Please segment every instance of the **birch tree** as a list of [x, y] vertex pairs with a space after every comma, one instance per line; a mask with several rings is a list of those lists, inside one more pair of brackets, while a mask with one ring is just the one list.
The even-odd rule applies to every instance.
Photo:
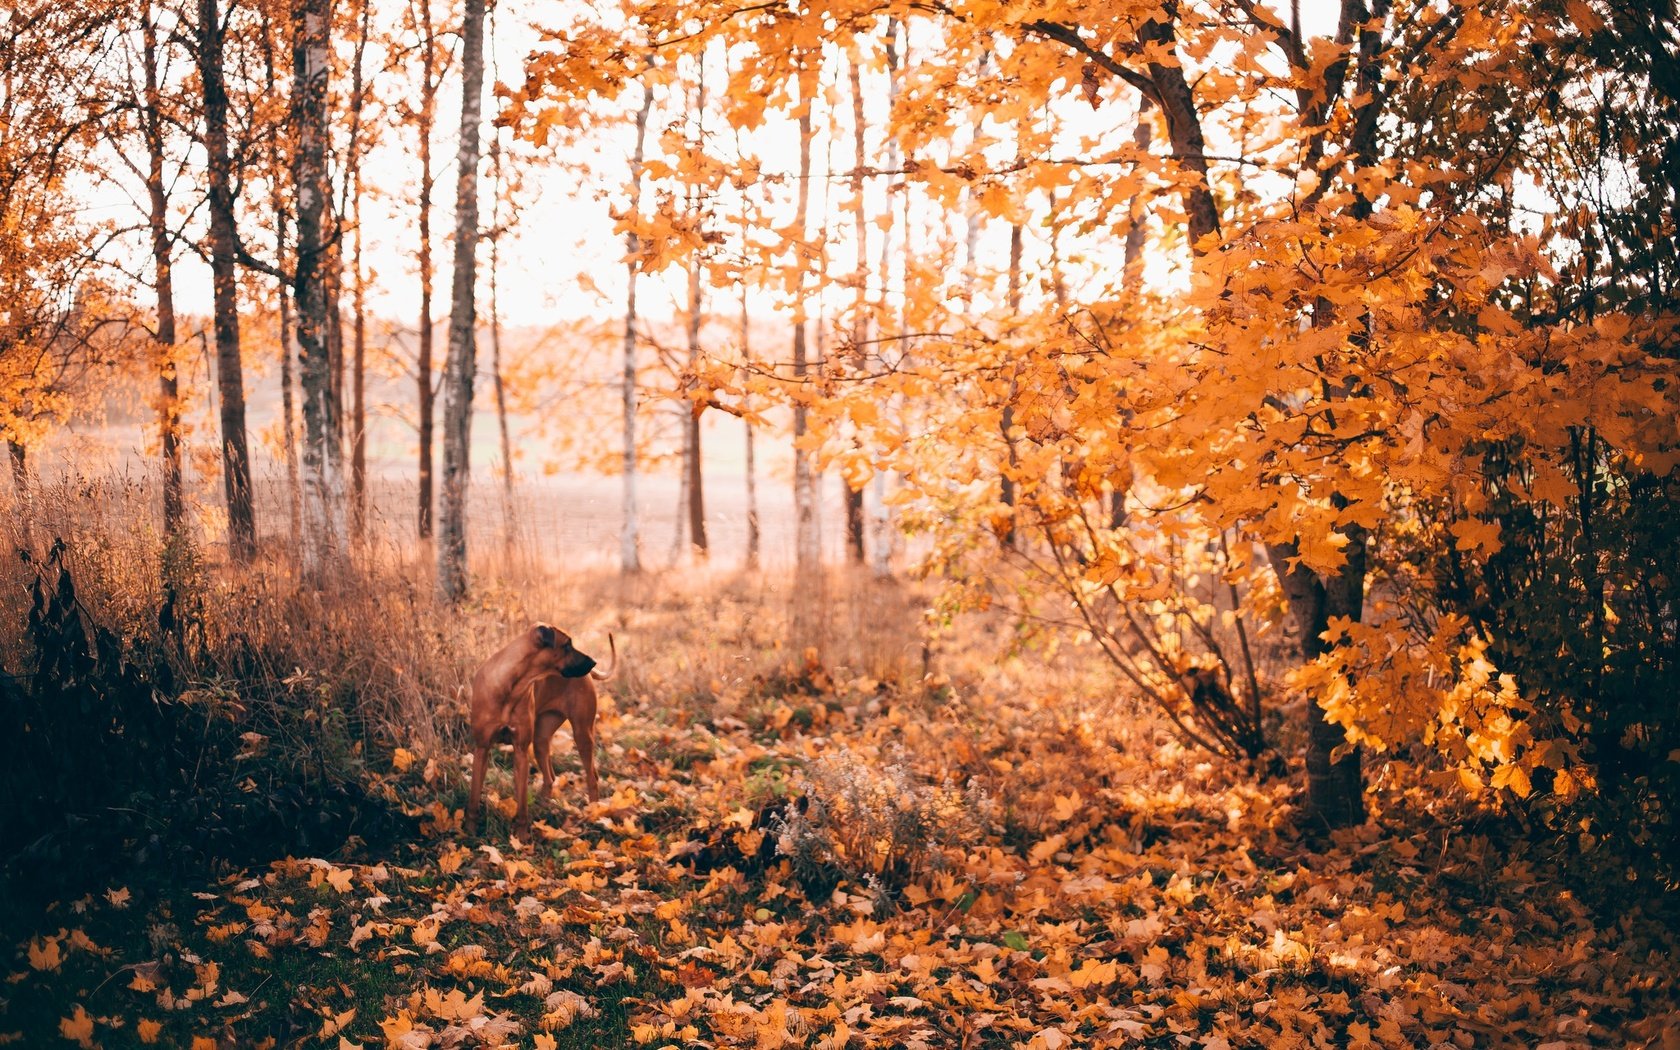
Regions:
[[[302, 550], [302, 494], [297, 442], [296, 368], [297, 364], [296, 325], [292, 310], [295, 267], [290, 278], [285, 273], [289, 263], [288, 244], [293, 220], [286, 195], [292, 183], [286, 140], [291, 131], [286, 122], [275, 121], [270, 125], [266, 150], [267, 174], [270, 181], [270, 212], [275, 234], [275, 292], [278, 313], [282, 443], [286, 475], [289, 534], [292, 550]], [[293, 28], [288, 17], [282, 26], [277, 16], [264, 19], [262, 46], [266, 88], [270, 95], [278, 95], [280, 63], [276, 53], [289, 44]]]
[[[695, 400], [684, 404], [683, 428], [684, 491], [689, 545], [694, 555], [703, 560], [708, 556], [709, 548], [706, 526], [702, 436], [701, 422], [705, 406], [703, 401]], [[687, 259], [687, 365], [691, 375], [698, 366], [701, 354], [700, 336], [703, 318], [705, 261], [702, 236]], [[690, 149], [696, 156], [704, 152], [704, 114], [707, 102], [705, 55], [702, 51], [696, 58], [695, 82]], [[705, 220], [700, 187], [690, 187], [688, 207], [690, 218], [697, 228], [702, 228]]]
[[449, 603], [461, 600], [467, 589], [466, 499], [470, 472], [470, 442], [476, 350], [475, 329], [476, 248], [479, 235], [478, 224], [477, 170], [480, 152], [481, 97], [483, 88], [485, 0], [465, 0], [461, 57], [463, 86], [457, 168], [454, 267], [447, 356], [444, 378], [445, 405], [442, 491], [437, 558], [437, 585], [440, 596]]
[[[799, 92], [797, 116], [799, 133], [799, 173], [793, 229], [796, 237], [793, 316], [792, 371], [796, 384], [802, 384], [808, 375], [806, 301], [808, 266], [805, 249], [813, 133], [812, 109], [817, 75], [803, 59], [799, 65]], [[819, 573], [821, 552], [813, 468], [810, 451], [801, 445], [808, 431], [808, 410], [803, 391], [799, 391], [793, 406], [794, 470], [794, 493], [796, 524], [796, 567], [801, 576]]]
[[330, 337], [329, 254], [338, 232], [327, 227], [329, 191], [327, 173], [330, 0], [300, 0], [294, 10], [292, 122], [297, 138], [292, 162], [297, 201], [297, 256], [294, 289], [298, 317], [297, 342], [300, 349], [304, 428], [303, 477], [304, 550], [306, 571], [318, 580], [333, 570], [343, 555], [344, 521], [343, 449], [339, 399], [335, 396]]
[[[853, 280], [855, 284], [851, 340], [855, 352], [862, 354], [869, 343], [870, 335], [868, 227], [865, 194], [866, 140], [866, 121], [861, 75], [861, 58], [855, 51], [848, 62], [849, 84], [852, 102], [854, 165], [852, 180], [852, 222], [855, 238], [856, 265]], [[845, 520], [847, 560], [854, 565], [862, 565], [865, 560], [864, 498], [862, 482], [842, 470], [841, 475]]]
[[[621, 395], [622, 407], [623, 474], [622, 523], [620, 542], [620, 564], [622, 573], [633, 574], [641, 571], [637, 491], [638, 476], [636, 418], [637, 388], [637, 290], [641, 245], [635, 224], [631, 223], [626, 234], [626, 271], [627, 285], [623, 343]], [[634, 150], [630, 162], [630, 208], [632, 216], [640, 213], [646, 131], [653, 102], [652, 78], [644, 75], [642, 82], [642, 102], [637, 112]]]

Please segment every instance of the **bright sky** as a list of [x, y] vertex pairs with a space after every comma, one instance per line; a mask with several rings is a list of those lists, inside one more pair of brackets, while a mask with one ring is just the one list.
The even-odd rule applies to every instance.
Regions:
[[[626, 176], [633, 137], [628, 127], [604, 131], [585, 162], [596, 166], [596, 178], [585, 181], [551, 152], [526, 170], [521, 220], [502, 241], [499, 297], [505, 325], [545, 326], [563, 318], [616, 315], [622, 308], [624, 276], [622, 240], [612, 232], [607, 191], [616, 192]], [[377, 316], [411, 321], [418, 314], [419, 291], [413, 263], [417, 230], [410, 198], [418, 169], [416, 144], [390, 129], [369, 163], [367, 180], [374, 193], [364, 207], [364, 235], [372, 279], [368, 308]], [[433, 153], [437, 174], [434, 218], [434, 316], [441, 321], [448, 313], [458, 93], [453, 69], [440, 97]], [[529, 20], [536, 14], [549, 26], [563, 23], [564, 6], [535, 0], [513, 0], [498, 5], [488, 81], [519, 82], [522, 61], [539, 39]], [[773, 121], [748, 144], [763, 157], [766, 172], [791, 171], [797, 168], [797, 138], [792, 123]], [[176, 281], [179, 309], [206, 316], [210, 307], [210, 273], [197, 258], [187, 253], [179, 260]], [[680, 274], [641, 281], [641, 308], [647, 316], [668, 316], [681, 310], [686, 291]], [[843, 126], [839, 144], [817, 143], [813, 164], [816, 172], [851, 168], [850, 128]], [[1337, 0], [1306, 0], [1301, 13], [1309, 35], [1334, 31]], [[840, 222], [847, 188], [836, 184], [832, 200], [823, 200], [824, 184], [818, 181], [811, 205], [814, 226], [826, 209]], [[480, 312], [487, 310], [488, 248], [480, 253]], [[996, 231], [982, 242], [982, 255], [1007, 252], [1007, 240]], [[649, 135], [650, 152], [657, 139], [662, 107], [657, 107]], [[480, 218], [485, 227], [491, 223], [487, 183]], [[853, 263], [836, 255], [834, 266], [849, 269]], [[1114, 118], [1102, 113], [1094, 118], [1110, 123]], [[880, 112], [868, 118], [878, 129]], [[96, 211], [120, 209], [102, 204]]]

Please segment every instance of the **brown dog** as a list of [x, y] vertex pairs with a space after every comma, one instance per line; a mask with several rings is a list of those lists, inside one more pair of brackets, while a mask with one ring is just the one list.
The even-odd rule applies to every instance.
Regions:
[[[591, 802], [600, 798], [594, 752], [597, 694], [592, 680], [610, 679], [612, 672], [594, 673], [595, 660], [574, 648], [571, 637], [547, 624], [536, 624], [487, 659], [477, 670], [471, 683], [470, 725], [474, 746], [474, 759], [467, 819], [468, 830], [476, 832], [482, 801], [483, 785], [490, 749], [498, 743], [512, 743], [516, 806], [515, 834], [529, 836], [531, 825], [527, 803], [529, 772], [527, 760], [534, 747], [538, 766], [543, 776], [545, 796], [552, 796], [554, 780], [551, 753], [552, 737], [562, 723], [570, 721]], [[616, 646], [609, 634], [614, 666], [616, 670]]]

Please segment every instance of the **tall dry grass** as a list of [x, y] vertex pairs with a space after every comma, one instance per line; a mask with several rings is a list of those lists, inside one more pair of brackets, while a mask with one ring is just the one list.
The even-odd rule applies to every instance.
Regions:
[[[207, 828], [228, 816], [224, 839], [240, 838], [253, 818], [275, 825], [262, 833], [286, 849], [287, 822], [308, 817], [311, 800], [333, 794], [353, 809], [363, 772], [399, 747], [437, 758], [446, 783], [458, 779], [466, 741], [464, 688], [478, 662], [534, 620], [556, 623], [605, 663], [611, 633], [621, 660], [607, 702], [683, 721], [751, 715], [750, 707], [813, 675], [898, 681], [920, 679], [930, 664], [924, 629], [927, 602], [916, 587], [833, 570], [817, 581], [697, 564], [627, 577], [597, 563], [576, 567], [519, 531], [474, 549], [471, 598], [452, 608], [433, 598], [431, 550], [402, 538], [390, 518], [375, 513], [370, 538], [354, 547], [341, 574], [323, 584], [304, 580], [298, 551], [287, 535], [266, 535], [252, 564], [230, 565], [218, 544], [192, 536], [167, 544], [158, 525], [158, 492], [148, 478], [107, 474], [42, 479], [0, 512], [0, 571], [0, 674], [10, 675], [5, 717], [51, 723], [55, 739], [87, 741], [35, 759], [46, 772], [31, 779], [47, 796], [20, 800], [5, 823], [11, 846], [53, 845], [68, 825], [100, 824], [103, 810], [141, 811], [148, 824], [169, 829], [183, 804]], [[74, 683], [41, 682], [40, 634], [31, 627], [32, 592], [52, 593], [62, 568], [74, 582], [77, 620], [117, 641], [128, 664], [160, 667], [171, 686], [154, 700], [166, 714], [159, 748], [180, 770], [140, 769], [128, 784], [103, 773], [102, 753], [125, 746], [121, 722], [149, 700], [122, 694], [95, 668]], [[87, 812], [64, 813], [51, 785], [79, 785], [105, 775], [106, 785], [77, 802]]]

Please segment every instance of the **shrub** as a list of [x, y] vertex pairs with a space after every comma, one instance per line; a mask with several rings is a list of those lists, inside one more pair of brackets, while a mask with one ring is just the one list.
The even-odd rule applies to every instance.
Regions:
[[843, 880], [869, 888], [879, 914], [891, 912], [904, 886], [946, 866], [949, 851], [980, 840], [989, 832], [997, 817], [992, 799], [973, 781], [960, 787], [949, 782], [931, 783], [917, 775], [903, 756], [893, 756], [881, 764], [845, 748], [818, 757], [805, 771], [802, 806], [783, 808], [773, 827], [777, 854], [786, 858], [809, 895], [819, 900]]

